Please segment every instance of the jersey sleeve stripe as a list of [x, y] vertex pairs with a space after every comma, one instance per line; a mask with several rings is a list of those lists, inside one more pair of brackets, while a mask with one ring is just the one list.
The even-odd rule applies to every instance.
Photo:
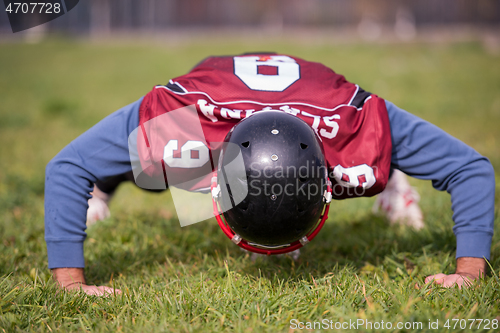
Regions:
[[187, 90], [179, 84], [174, 82], [170, 80], [168, 84], [165, 86], [158, 86], [161, 87], [165, 87], [174, 92], [179, 93], [187, 93]]
[[356, 91], [351, 99], [349, 103], [350, 106], [353, 106], [357, 108], [357, 109], [361, 109], [363, 106], [365, 102], [371, 95], [371, 93], [366, 91], [358, 86], [358, 85], [355, 86], [357, 87]]

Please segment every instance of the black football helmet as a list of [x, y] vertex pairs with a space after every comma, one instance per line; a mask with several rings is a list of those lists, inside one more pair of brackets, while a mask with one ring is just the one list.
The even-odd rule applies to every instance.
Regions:
[[[269, 255], [289, 252], [301, 247], [315, 237], [327, 219], [329, 204], [331, 200], [331, 189], [322, 145], [317, 135], [308, 124], [299, 118], [281, 111], [267, 110], [254, 113], [235, 125], [227, 135], [220, 155], [217, 176], [212, 179], [212, 193], [214, 200], [214, 213], [223, 231], [234, 243], [250, 251]], [[244, 162], [235, 167], [238, 158]], [[221, 210], [225, 222], [221, 217]]]

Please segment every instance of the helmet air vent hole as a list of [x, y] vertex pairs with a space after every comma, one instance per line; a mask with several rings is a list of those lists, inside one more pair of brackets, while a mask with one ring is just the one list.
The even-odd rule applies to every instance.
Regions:
[[276, 161], [278, 160], [278, 155], [274, 154], [271, 156], [271, 160]]
[[307, 182], [307, 178], [303, 177], [299, 177], [299, 180], [302, 184], [303, 183]]
[[274, 194], [271, 195], [271, 200], [275, 201], [277, 198], [278, 197]]
[[248, 148], [250, 146], [250, 142], [248, 141], [244, 142], [240, 144], [245, 148]]
[[302, 148], [304, 150], [308, 148], [308, 145], [304, 143], [300, 143], [301, 150]]
[[279, 134], [279, 130], [275, 129], [271, 130], [271, 132], [274, 136], [275, 135]]

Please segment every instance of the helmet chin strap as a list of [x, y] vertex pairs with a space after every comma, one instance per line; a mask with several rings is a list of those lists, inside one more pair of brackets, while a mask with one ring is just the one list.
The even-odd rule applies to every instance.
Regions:
[[315, 238], [328, 218], [329, 206], [332, 199], [332, 192], [330, 180], [327, 181], [327, 188], [323, 196], [325, 205], [323, 213], [320, 218], [320, 220], [308, 235], [304, 236], [300, 239], [289, 244], [285, 244], [276, 246], [266, 246], [249, 242], [245, 240], [239, 235], [234, 232], [228, 225], [219, 208], [218, 199], [220, 195], [220, 187], [217, 182], [217, 177], [215, 174], [212, 178], [211, 190], [213, 202], [214, 214], [220, 227], [226, 236], [234, 243], [244, 249], [256, 253], [270, 255], [284, 254], [285, 253], [291, 252], [302, 247]]

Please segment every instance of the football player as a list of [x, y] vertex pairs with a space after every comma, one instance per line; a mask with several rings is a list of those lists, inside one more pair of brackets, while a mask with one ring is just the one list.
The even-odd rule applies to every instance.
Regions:
[[191, 192], [211, 193], [215, 215], [224, 233], [244, 249], [263, 254], [278, 254], [296, 250], [311, 240], [321, 228], [326, 218], [330, 200], [382, 194], [375, 206], [386, 211], [391, 221], [408, 219], [408, 224], [420, 229], [423, 225], [415, 194], [401, 172], [417, 178], [431, 180], [434, 188], [450, 192], [457, 246], [455, 274], [436, 274], [425, 279], [444, 286], [465, 285], [484, 274], [493, 232], [495, 179], [493, 169], [488, 160], [466, 145], [431, 124], [412, 115], [376, 95], [369, 93], [323, 65], [286, 55], [257, 53], [237, 56], [211, 57], [204, 60], [187, 74], [155, 87], [144, 97], [110, 115], [69, 144], [47, 165], [45, 193], [45, 235], [50, 269], [61, 286], [68, 289], [81, 289], [90, 294], [112, 293], [111, 287], [86, 285], [83, 273], [84, 262], [83, 249], [87, 216], [91, 222], [108, 216], [107, 201], [121, 181], [130, 180], [146, 189], [161, 190], [178, 187]]

